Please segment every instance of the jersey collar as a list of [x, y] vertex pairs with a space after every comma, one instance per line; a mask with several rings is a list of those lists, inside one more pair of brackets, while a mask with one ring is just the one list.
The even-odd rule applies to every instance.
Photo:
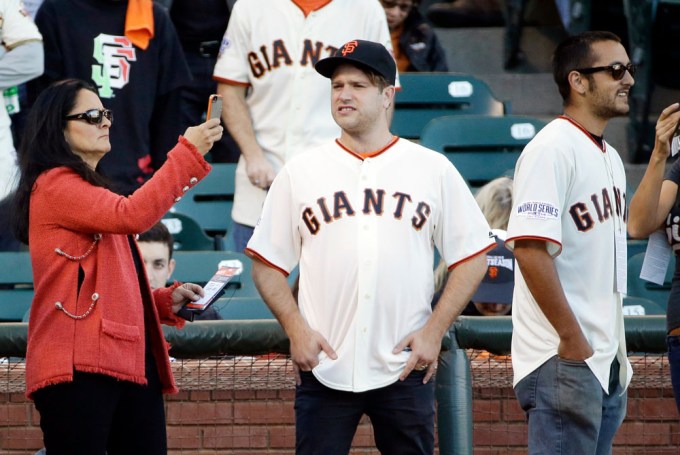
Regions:
[[606, 153], [606, 143], [603, 137], [601, 144], [594, 138], [592, 134], [588, 131], [580, 124], [570, 117], [561, 114], [558, 118], [568, 121], [584, 133], [596, 146], [600, 150], [604, 153]]
[[384, 153], [390, 148], [399, 140], [399, 136], [393, 136], [390, 142], [383, 148], [376, 151], [360, 154], [355, 152], [351, 150], [341, 143], [339, 139], [336, 139], [336, 142], [340, 147], [351, 155], [363, 161], [367, 158], [374, 158]]

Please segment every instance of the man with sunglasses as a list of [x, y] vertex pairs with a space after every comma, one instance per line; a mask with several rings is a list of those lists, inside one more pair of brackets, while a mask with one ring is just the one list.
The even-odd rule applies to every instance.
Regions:
[[609, 119], [627, 114], [635, 69], [618, 37], [612, 33], [593, 31], [570, 37], [558, 45], [553, 56], [553, 75], [564, 102], [564, 113], [541, 130], [523, 151], [515, 169], [514, 204], [509, 223], [507, 244], [514, 252], [518, 267], [514, 292], [512, 354], [515, 393], [528, 418], [530, 454], [594, 455], [610, 454], [614, 437], [625, 416], [627, 398], [625, 393], [633, 372], [627, 358], [621, 296], [626, 292], [626, 222], [627, 216], [626, 179], [622, 161], [614, 148], [604, 140], [603, 134]]

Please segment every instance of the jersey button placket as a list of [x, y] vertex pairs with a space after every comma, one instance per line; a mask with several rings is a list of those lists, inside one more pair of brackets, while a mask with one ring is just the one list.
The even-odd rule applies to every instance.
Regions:
[[[369, 328], [375, 317], [375, 305], [377, 278], [376, 260], [378, 251], [378, 222], [380, 217], [372, 211], [366, 214], [359, 210], [358, 215], [357, 235], [358, 239], [358, 301], [356, 318], [355, 345], [355, 365], [365, 365], [370, 363], [370, 354], [373, 346], [377, 341], [370, 338]], [[362, 162], [358, 181], [357, 192], [362, 200], [366, 189], [375, 190], [376, 179], [374, 170], [375, 164], [368, 158]], [[354, 383], [358, 386], [365, 384], [370, 380], [369, 375], [365, 368], [354, 368]]]

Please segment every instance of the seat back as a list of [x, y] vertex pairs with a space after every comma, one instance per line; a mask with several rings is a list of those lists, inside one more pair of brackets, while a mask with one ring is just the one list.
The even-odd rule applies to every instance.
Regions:
[[224, 236], [231, 225], [231, 217], [235, 188], [235, 176], [236, 164], [228, 163], [217, 163], [212, 165], [213, 169], [203, 180], [196, 185], [179, 201], [173, 207], [170, 211], [185, 214], [196, 220], [206, 233], [212, 236], [216, 235]]
[[0, 322], [21, 322], [25, 314], [30, 308], [34, 294], [32, 268], [30, 260], [30, 254], [26, 251], [19, 252], [0, 252]]
[[421, 145], [445, 154], [454, 165], [471, 187], [478, 187], [497, 177], [508, 174], [512, 175], [516, 162], [525, 146], [546, 123], [536, 118], [510, 115], [499, 117], [465, 115], [441, 117], [433, 120], [426, 125], [420, 140]]
[[644, 298], [652, 301], [664, 309], [666, 309], [668, 300], [670, 293], [674, 270], [674, 263], [669, 264], [663, 284], [660, 285], [646, 281], [640, 278], [640, 273], [644, 259], [645, 253], [643, 252], [634, 255], [629, 258], [627, 266], [627, 284], [628, 296]]
[[222, 297], [214, 302], [213, 306], [224, 320], [238, 320], [261, 319], [276, 319], [270, 310], [261, 298], [257, 297]]
[[221, 261], [228, 260], [239, 260], [243, 268], [242, 273], [232, 278], [225, 288], [224, 293], [224, 298], [241, 297], [260, 297], [252, 279], [252, 262], [250, 258], [240, 253], [229, 251], [179, 251], [174, 253], [176, 265], [172, 278], [182, 282], [190, 282], [203, 285], [215, 274]]
[[460, 115], [473, 114], [495, 116], [501, 116], [509, 113], [509, 104], [499, 101], [485, 82], [467, 74], [445, 73], [401, 73], [399, 77], [402, 89], [396, 93], [394, 115], [391, 125], [391, 130], [395, 135], [405, 138], [419, 138], [423, 129], [428, 122], [437, 117], [451, 115]]
[[170, 212], [165, 215], [161, 221], [168, 229], [173, 237], [173, 249], [177, 251], [182, 250], [220, 250], [221, 241], [208, 236], [196, 220], [187, 215], [177, 212]]

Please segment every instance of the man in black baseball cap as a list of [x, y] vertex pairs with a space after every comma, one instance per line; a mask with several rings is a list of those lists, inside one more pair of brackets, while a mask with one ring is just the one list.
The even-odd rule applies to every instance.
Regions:
[[342, 64], [351, 64], [378, 74], [382, 76], [390, 85], [395, 85], [396, 77], [396, 64], [394, 59], [386, 48], [381, 44], [364, 40], [353, 40], [346, 43], [337, 50], [333, 56], [321, 60], [316, 63], [315, 68], [323, 77], [331, 78], [336, 68]]

